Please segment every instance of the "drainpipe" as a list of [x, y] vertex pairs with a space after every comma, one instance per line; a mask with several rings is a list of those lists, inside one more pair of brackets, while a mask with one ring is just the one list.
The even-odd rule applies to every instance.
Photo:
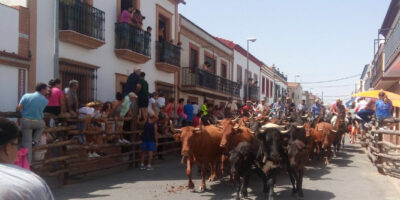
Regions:
[[54, 62], [54, 78], [59, 78], [59, 0], [56, 0], [55, 3], [55, 45]]

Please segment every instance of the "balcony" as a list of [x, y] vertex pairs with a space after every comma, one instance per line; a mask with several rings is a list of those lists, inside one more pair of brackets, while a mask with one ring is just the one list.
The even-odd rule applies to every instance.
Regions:
[[60, 0], [59, 9], [59, 40], [70, 43], [89, 49], [96, 49], [105, 44], [105, 14], [104, 12], [85, 3], [73, 3], [76, 1], [70, 1], [64, 0]]
[[157, 51], [156, 64], [157, 69], [170, 73], [178, 72], [179, 71], [180, 63], [180, 57], [181, 51], [180, 53], [181, 48], [168, 42], [164, 41], [158, 41], [156, 44]]
[[399, 52], [400, 48], [400, 20], [399, 20], [396, 25], [396, 26], [386, 42], [384, 47], [385, 61], [384, 59], [385, 66], [389, 67], [391, 63], [395, 60]]
[[151, 59], [151, 34], [136, 27], [127, 23], [115, 23], [115, 53], [117, 57], [131, 61], [136, 63], [143, 64]]
[[246, 93], [247, 94], [249, 98], [247, 99], [252, 100], [259, 100], [259, 87], [255, 86], [250, 86], [248, 87], [249, 91], [248, 93], [247, 90], [247, 85], [244, 86], [245, 95], [246, 97]]
[[200, 95], [206, 95], [211, 97], [220, 98], [228, 98], [233, 96], [240, 97], [240, 84], [235, 82], [216, 75], [212, 74], [208, 72], [197, 68], [192, 68], [186, 67], [181, 69], [181, 83], [183, 91], [192, 93]]

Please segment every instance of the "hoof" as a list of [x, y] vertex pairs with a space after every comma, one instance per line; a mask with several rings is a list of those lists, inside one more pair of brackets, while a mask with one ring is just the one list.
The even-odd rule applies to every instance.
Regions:
[[209, 178], [208, 180], [209, 182], [213, 182], [214, 180], [214, 178]]
[[194, 189], [194, 184], [193, 183], [189, 183], [187, 187], [189, 189]]
[[205, 186], [200, 186], [199, 188], [199, 192], [204, 192], [205, 190]]

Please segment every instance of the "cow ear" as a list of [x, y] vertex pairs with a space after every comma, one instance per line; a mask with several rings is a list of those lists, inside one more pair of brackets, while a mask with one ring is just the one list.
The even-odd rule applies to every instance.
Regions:
[[176, 141], [180, 142], [178, 141], [180, 141], [180, 136], [182, 135], [178, 134], [174, 134], [173, 137], [175, 140]]

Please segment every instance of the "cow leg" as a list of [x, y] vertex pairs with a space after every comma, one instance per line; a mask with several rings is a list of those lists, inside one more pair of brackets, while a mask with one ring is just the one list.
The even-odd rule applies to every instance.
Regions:
[[211, 163], [210, 162], [211, 174], [208, 180], [209, 182], [213, 182], [216, 178], [217, 168], [217, 163], [219, 162], [215, 161]]
[[331, 152], [331, 147], [328, 147], [325, 151], [325, 156], [324, 157], [325, 161], [325, 165], [328, 165], [329, 164], [329, 160]]
[[290, 180], [292, 184], [292, 194], [295, 194], [297, 192], [295, 184], [296, 184], [296, 182], [293, 172], [293, 170], [288, 164], [287, 167], [288, 170], [287, 170]]
[[236, 186], [236, 192], [237, 192], [236, 196], [236, 200], [240, 200], [240, 195], [241, 185], [240, 176], [237, 175], [234, 180], [234, 183], [233, 181], [235, 188]]
[[246, 198], [247, 196], [248, 198], [247, 186], [248, 188], [249, 178], [249, 174], [247, 171], [243, 178], [243, 185], [242, 183], [241, 193], [242, 197]]
[[267, 199], [269, 200], [273, 200], [274, 199], [273, 194], [274, 196], [273, 186], [274, 188], [274, 174], [276, 174], [275, 170], [271, 170], [270, 174], [267, 178], [267, 189], [268, 195]]
[[302, 187], [303, 177], [304, 169], [300, 169], [298, 172], [297, 181], [297, 186], [298, 196], [299, 198], [303, 198], [304, 196]]
[[190, 159], [188, 157], [187, 159], [187, 163], [186, 174], [188, 177], [188, 186], [186, 186], [190, 189], [193, 189], [194, 187], [194, 183], [192, 181], [192, 173], [191, 175], [192, 167], [192, 163]]
[[202, 164], [201, 167], [201, 178], [202, 176], [201, 186], [199, 187], [199, 191], [202, 192], [204, 192], [206, 188], [206, 182], [205, 184], [206, 180], [207, 164]]

